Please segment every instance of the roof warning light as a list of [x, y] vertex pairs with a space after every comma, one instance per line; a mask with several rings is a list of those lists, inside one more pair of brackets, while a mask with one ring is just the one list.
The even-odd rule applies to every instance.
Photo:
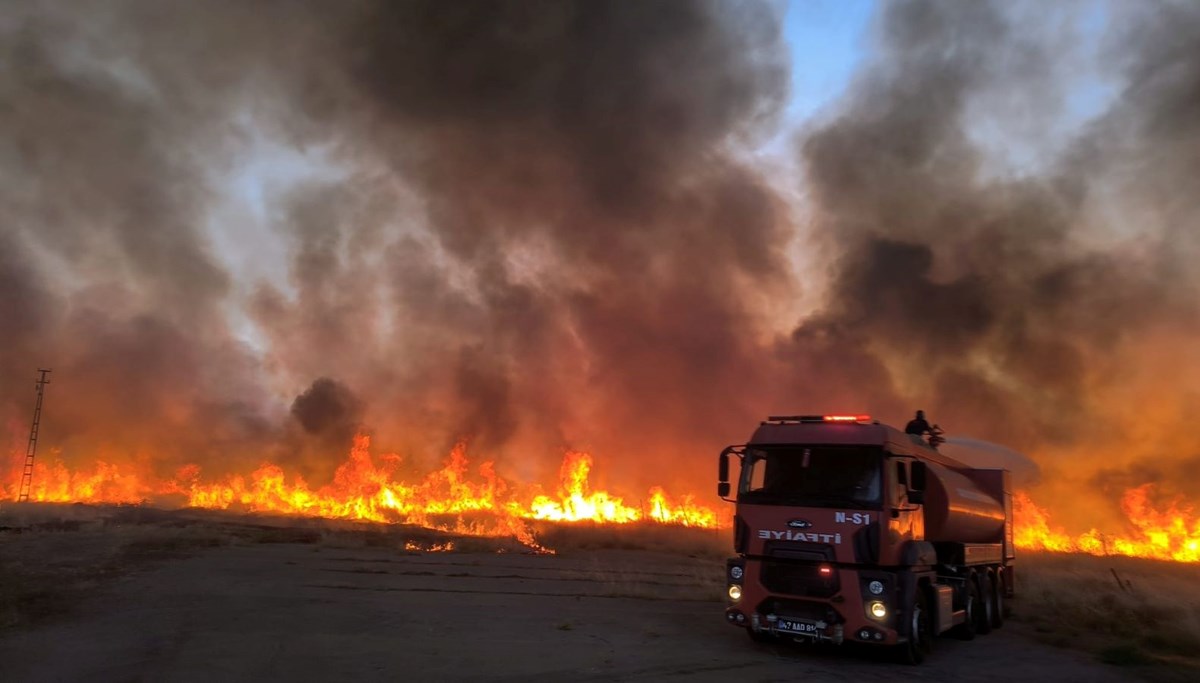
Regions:
[[771, 423], [830, 423], [853, 424], [875, 424], [871, 416], [864, 414], [835, 414], [831, 415], [813, 415], [769, 416], [764, 424]]

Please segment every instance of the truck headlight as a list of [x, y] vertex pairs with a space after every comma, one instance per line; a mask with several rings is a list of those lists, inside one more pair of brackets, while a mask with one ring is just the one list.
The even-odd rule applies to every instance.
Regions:
[[730, 578], [736, 581], [741, 580], [744, 574], [744, 569], [740, 566], [735, 565], [730, 568]]
[[742, 586], [735, 584], [731, 584], [728, 588], [728, 595], [731, 600], [735, 602], [739, 601], [742, 595]]
[[868, 589], [871, 594], [876, 595], [880, 595], [884, 592], [884, 587], [883, 583], [877, 580], [872, 580], [868, 585]]
[[873, 601], [867, 605], [869, 615], [877, 619], [882, 619], [886, 617], [888, 612], [885, 603], [878, 601]]

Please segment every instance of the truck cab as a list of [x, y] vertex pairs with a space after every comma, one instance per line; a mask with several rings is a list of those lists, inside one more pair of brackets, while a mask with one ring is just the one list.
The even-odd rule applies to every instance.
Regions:
[[[745, 629], [753, 640], [792, 639], [840, 644], [849, 641], [892, 647], [903, 660], [918, 664], [931, 650], [935, 634], [950, 630], [968, 639], [1002, 624], [1005, 598], [1013, 595], [1013, 566], [1010, 480], [1007, 471], [976, 469], [942, 455], [923, 440], [861, 415], [773, 416], [762, 422], [746, 444], [728, 447], [720, 454], [718, 494], [735, 503], [734, 556], [727, 561], [727, 623]], [[741, 463], [737, 478], [730, 480], [732, 458]]]

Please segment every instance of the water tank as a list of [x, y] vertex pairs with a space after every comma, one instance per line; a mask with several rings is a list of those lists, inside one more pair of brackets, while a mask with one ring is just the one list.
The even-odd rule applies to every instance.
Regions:
[[927, 461], [926, 497], [925, 502], [925, 539], [932, 542], [947, 541], [970, 543], [1000, 543], [1003, 538], [1005, 517], [1003, 503], [983, 491], [964, 475], [936, 463]]

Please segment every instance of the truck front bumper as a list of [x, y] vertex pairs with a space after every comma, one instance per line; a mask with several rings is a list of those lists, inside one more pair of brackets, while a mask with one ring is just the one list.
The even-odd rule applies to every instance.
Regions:
[[847, 642], [856, 642], [879, 645], [893, 645], [900, 641], [896, 631], [883, 625], [871, 622], [866, 619], [847, 619], [831, 603], [814, 603], [828, 608], [838, 617], [834, 619], [807, 619], [785, 614], [751, 612], [747, 614], [735, 605], [726, 610], [727, 623], [747, 629], [756, 634], [805, 642], [826, 642], [837, 645]]

